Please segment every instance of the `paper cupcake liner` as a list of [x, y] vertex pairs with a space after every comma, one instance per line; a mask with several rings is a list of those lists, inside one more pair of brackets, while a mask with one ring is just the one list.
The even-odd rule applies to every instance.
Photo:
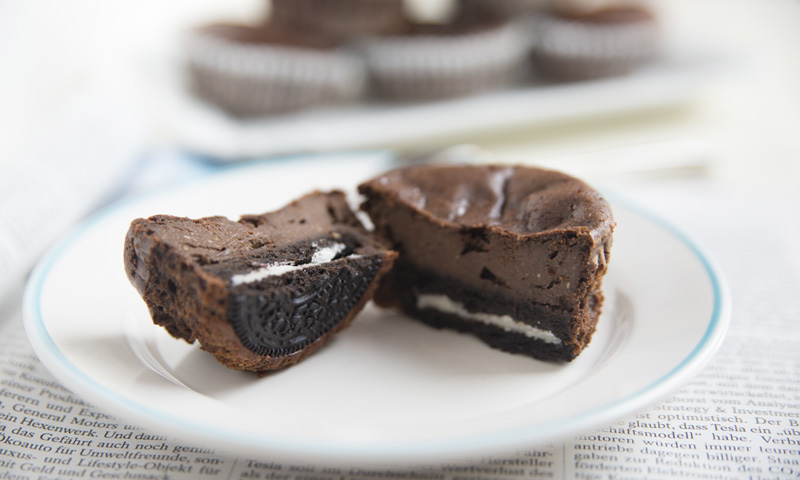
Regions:
[[365, 70], [362, 62], [353, 54], [335, 49], [317, 49], [268, 44], [246, 44], [196, 31], [186, 39], [187, 60], [193, 86], [197, 94], [236, 116], [253, 116], [287, 112], [328, 103], [351, 100], [359, 96], [365, 83]]
[[375, 93], [378, 97], [396, 100], [432, 100], [466, 95], [506, 86], [522, 75], [526, 61], [527, 49], [523, 33], [514, 24], [505, 24], [498, 27], [467, 34], [448, 35], [389, 36], [364, 40], [360, 45]]
[[660, 34], [656, 23], [651, 21], [626, 24], [612, 24], [600, 25], [542, 15], [537, 21], [534, 28], [535, 34], [533, 41], [533, 60], [537, 72], [549, 77], [567, 80], [577, 80], [604, 77], [624, 74], [654, 60], [659, 54]]
[[381, 34], [395, 32], [404, 25], [405, 19], [403, 0], [272, 0], [271, 20], [279, 24], [293, 25], [335, 36], [348, 38], [368, 34]]

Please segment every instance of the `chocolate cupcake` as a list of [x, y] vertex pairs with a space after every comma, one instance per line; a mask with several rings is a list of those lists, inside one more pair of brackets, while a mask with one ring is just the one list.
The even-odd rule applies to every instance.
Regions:
[[278, 28], [271, 25], [260, 27], [226, 24], [214, 24], [191, 31], [186, 42], [188, 68], [195, 92], [206, 100], [237, 116], [254, 116], [288, 112], [319, 105], [350, 100], [358, 96], [364, 83], [364, 67], [357, 57], [340, 48], [337, 41], [323, 36]]
[[533, 54], [533, 62], [537, 73], [544, 77], [559, 80], [579, 80], [606, 77], [625, 74], [655, 59], [659, 49], [659, 27], [654, 13], [641, 6], [607, 6], [589, 11], [555, 10], [542, 15], [536, 24]]
[[381, 34], [397, 31], [404, 23], [404, 7], [403, 0], [272, 0], [270, 17], [274, 23], [314, 31], [321, 32], [341, 38], [350, 38], [364, 35]]
[[498, 19], [461, 17], [455, 21], [444, 24], [421, 24], [409, 23], [403, 33], [370, 38], [360, 43], [360, 50], [364, 56], [374, 96], [383, 99], [409, 101], [426, 101], [458, 97], [507, 86], [522, 76], [526, 60], [526, 42], [524, 33], [512, 23]]

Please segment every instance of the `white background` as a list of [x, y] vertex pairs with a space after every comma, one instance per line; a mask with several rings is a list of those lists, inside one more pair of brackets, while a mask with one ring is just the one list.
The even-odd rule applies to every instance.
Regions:
[[[436, 139], [437, 143], [473, 142], [514, 159], [549, 160], [601, 150], [663, 142], [695, 140], [713, 144], [715, 158], [727, 167], [721, 173], [745, 173], [744, 180], [752, 180], [754, 171], [772, 174], [791, 172], [796, 179], [800, 122], [800, 28], [800, 2], [793, 0], [672, 0], [653, 3], [662, 16], [669, 39], [696, 38], [719, 45], [746, 61], [745, 71], [719, 80], [700, 101], [688, 107], [532, 127], [522, 125], [512, 131], [472, 133], [466, 138]], [[262, 0], [120, 0], [111, 2], [100, 0], [0, 0], [0, 57], [3, 61], [0, 82], [0, 162], [21, 161], [32, 144], [40, 141], [49, 121], [75, 97], [116, 82], [134, 84], [179, 55], [177, 39], [186, 27], [212, 20], [252, 20], [265, 12]], [[170, 142], [159, 121], [158, 106], [146, 90], [134, 89], [151, 142]], [[436, 5], [435, 0], [417, 0], [413, 3], [423, 7]], [[771, 179], [787, 178], [783, 173]]]

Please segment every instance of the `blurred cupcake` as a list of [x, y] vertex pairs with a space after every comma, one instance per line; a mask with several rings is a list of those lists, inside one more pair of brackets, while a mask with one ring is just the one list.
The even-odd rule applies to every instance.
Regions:
[[254, 116], [288, 112], [314, 106], [353, 99], [360, 94], [365, 78], [363, 64], [357, 57], [339, 48], [337, 42], [315, 35], [306, 35], [269, 26], [255, 27], [227, 24], [213, 24], [191, 31], [186, 42], [188, 66], [195, 93], [236, 116]]
[[580, 80], [614, 76], [627, 73], [655, 59], [658, 55], [660, 39], [658, 23], [654, 13], [641, 6], [628, 5], [624, 6], [605, 6], [588, 10], [563, 7], [541, 15], [536, 25], [533, 52], [533, 61], [536, 72], [545, 77], [557, 80]]
[[525, 37], [517, 27], [509, 22], [485, 18], [479, 21], [459, 19], [449, 23], [436, 25], [409, 24], [403, 33], [365, 39], [360, 45], [367, 66], [374, 93], [379, 99], [423, 101], [457, 97], [507, 86], [521, 76], [525, 66], [527, 53]]
[[270, 17], [274, 23], [320, 32], [340, 38], [349, 38], [372, 34], [382, 34], [396, 31], [404, 25], [404, 0], [272, 0]]

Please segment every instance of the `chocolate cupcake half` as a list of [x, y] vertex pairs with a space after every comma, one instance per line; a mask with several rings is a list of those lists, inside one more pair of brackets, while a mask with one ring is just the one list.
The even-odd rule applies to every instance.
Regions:
[[260, 215], [248, 215], [235, 222], [221, 216], [195, 219], [162, 215], [133, 221], [126, 236], [124, 255], [125, 269], [130, 281], [146, 302], [154, 323], [162, 326], [173, 336], [199, 345], [229, 368], [262, 372], [293, 365], [317, 350], [348, 325], [371, 297], [379, 279], [391, 266], [396, 255], [366, 232], [348, 206], [344, 194], [314, 192], [277, 211]]
[[393, 269], [382, 281], [374, 300], [381, 306], [400, 309], [409, 316], [433, 326], [471, 333], [495, 348], [544, 360], [571, 361], [590, 343], [603, 304], [602, 281], [607, 269], [615, 222], [609, 205], [599, 194], [582, 181], [558, 172], [515, 166], [489, 165], [447, 166], [413, 166], [395, 170], [360, 185], [359, 189], [366, 199], [362, 206], [375, 224], [375, 233], [385, 238], [399, 254]]
[[363, 64], [356, 56], [339, 47], [339, 42], [320, 35], [282, 29], [274, 26], [251, 27], [241, 25], [215, 24], [192, 30], [187, 37], [185, 46], [189, 75], [194, 91], [202, 98], [237, 116], [255, 116], [289, 112], [320, 105], [348, 101], [359, 96], [365, 80]]
[[507, 86], [522, 76], [526, 62], [527, 43], [523, 34], [516, 25], [503, 20], [486, 18], [471, 19], [444, 24], [409, 24], [401, 34], [372, 37], [364, 40], [359, 46], [365, 60], [374, 94], [381, 99], [408, 101], [425, 101], [458, 97]]
[[623, 6], [580, 12], [553, 11], [542, 15], [537, 19], [534, 38], [533, 59], [535, 71], [543, 77], [565, 81], [599, 78], [625, 74], [658, 58], [660, 46], [660, 34], [657, 20], [652, 12], [640, 6]]

